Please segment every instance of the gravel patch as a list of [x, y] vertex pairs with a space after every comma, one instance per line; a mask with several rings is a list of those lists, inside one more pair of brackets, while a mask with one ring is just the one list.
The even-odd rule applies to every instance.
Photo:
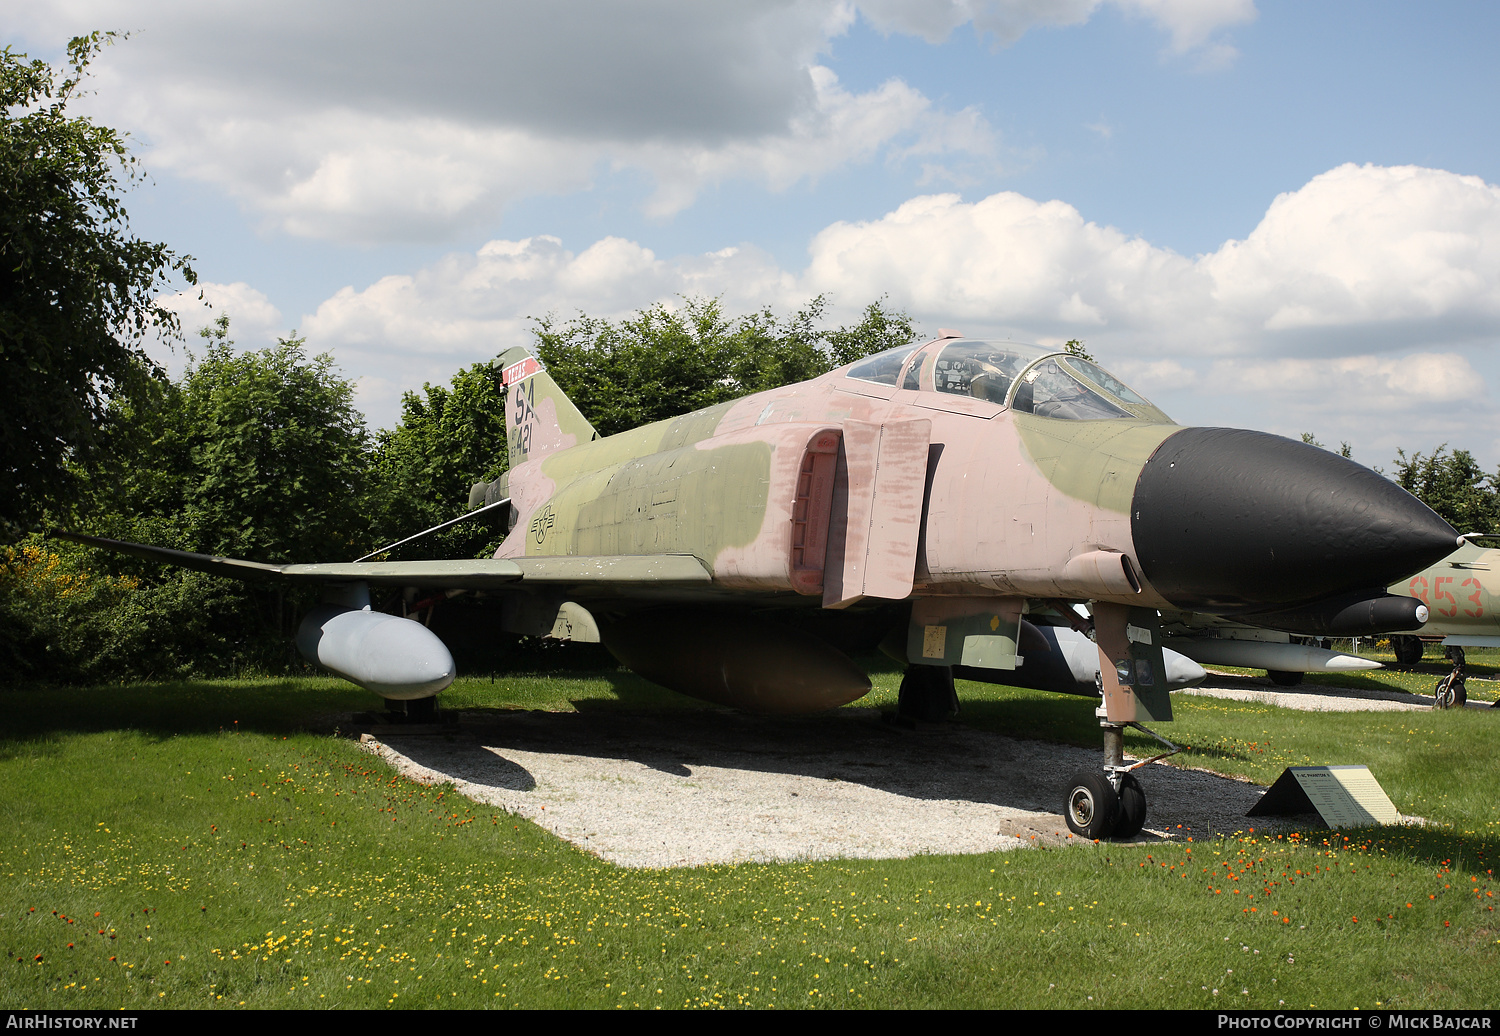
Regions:
[[[842, 709], [823, 717], [772, 720], [726, 712], [652, 714], [520, 712], [464, 719], [456, 735], [407, 734], [394, 727], [364, 737], [364, 745], [411, 778], [452, 784], [470, 799], [531, 820], [587, 851], [620, 866], [649, 868], [844, 858], [899, 858], [922, 854], [979, 853], [1072, 842], [1060, 813], [1065, 786], [1074, 772], [1099, 768], [1102, 751], [1019, 740], [945, 724], [908, 730], [883, 722], [875, 709]], [[1241, 780], [1154, 764], [1137, 772], [1148, 794], [1147, 840], [1235, 831], [1251, 825], [1243, 818], [1265, 789]]]

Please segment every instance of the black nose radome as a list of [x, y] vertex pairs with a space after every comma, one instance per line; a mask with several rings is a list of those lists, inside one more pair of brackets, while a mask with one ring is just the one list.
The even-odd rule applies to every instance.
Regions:
[[1143, 467], [1134, 495], [1131, 526], [1138, 559], [1148, 581], [1163, 597], [1183, 608], [1221, 613], [1261, 611], [1304, 603], [1363, 588], [1386, 586], [1441, 559], [1457, 548], [1457, 532], [1437, 514], [1383, 476], [1323, 449], [1264, 433], [1242, 429], [1186, 428], [1166, 439]]

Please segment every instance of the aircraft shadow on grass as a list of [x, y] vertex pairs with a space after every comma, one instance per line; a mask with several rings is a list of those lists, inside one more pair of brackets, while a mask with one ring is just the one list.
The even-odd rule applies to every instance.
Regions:
[[227, 682], [189, 680], [118, 685], [66, 686], [31, 685], [4, 689], [0, 696], [5, 718], [0, 741], [32, 741], [68, 734], [132, 731], [145, 737], [163, 740], [180, 735], [249, 732], [281, 735], [310, 730], [333, 730], [339, 719], [360, 707], [369, 707], [370, 695], [354, 687], [307, 688], [304, 680], [269, 678], [263, 680]]

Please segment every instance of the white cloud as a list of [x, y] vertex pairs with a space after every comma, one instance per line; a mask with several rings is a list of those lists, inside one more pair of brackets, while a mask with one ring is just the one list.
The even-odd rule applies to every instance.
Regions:
[[187, 353], [199, 346], [198, 331], [213, 324], [220, 316], [227, 315], [231, 318], [230, 337], [242, 347], [261, 348], [273, 344], [277, 338], [288, 333], [281, 313], [264, 293], [243, 282], [228, 284], [201, 282], [192, 288], [157, 298], [158, 304], [177, 315], [183, 339], [180, 343], [154, 339], [146, 343], [146, 351], [174, 377], [180, 375], [187, 361]]
[[473, 125], [527, 130], [543, 136], [624, 140], [670, 137], [699, 140], [774, 132], [812, 100], [806, 70], [827, 39], [848, 24], [848, 11], [823, 0], [785, 0], [740, 4], [704, 4], [686, 0], [555, 0], [543, 4], [527, 0], [432, 0], [419, 8], [392, 0], [243, 0], [208, 4], [177, 0], [11, 0], [2, 7], [9, 29], [51, 47], [71, 35], [104, 28], [133, 32], [132, 40], [106, 56], [151, 98], [168, 89], [234, 94], [234, 115], [346, 110], [388, 114], [394, 117], [434, 115]]
[[1163, 392], [1173, 392], [1195, 388], [1200, 382], [1199, 372], [1174, 359], [1143, 360], [1127, 357], [1110, 361], [1110, 369], [1133, 387], [1149, 396]]
[[222, 315], [230, 315], [235, 333], [257, 339], [274, 336], [283, 330], [281, 313], [265, 294], [244, 282], [228, 284], [202, 282], [189, 289], [158, 298], [158, 304], [178, 315], [185, 334], [192, 334], [200, 328], [210, 325]]
[[984, 117], [971, 108], [955, 113], [935, 112], [927, 97], [896, 78], [869, 92], [854, 95], [843, 89], [832, 70], [817, 65], [810, 70], [816, 96], [816, 106], [791, 121], [788, 132], [709, 148], [658, 145], [633, 148], [618, 163], [651, 169], [658, 187], [646, 207], [653, 216], [669, 216], [687, 207], [702, 186], [736, 177], [755, 178], [774, 191], [781, 191], [804, 179], [814, 180], [846, 163], [867, 160], [886, 149], [894, 161], [916, 156], [956, 153], [985, 156], [994, 153], [994, 133]]
[[[1009, 46], [1035, 27], [1069, 27], [1087, 22], [1106, 0], [858, 0], [857, 7], [881, 31], [918, 35], [935, 44], [948, 38], [955, 29], [970, 23], [981, 38], [993, 38], [998, 46]], [[1214, 64], [1234, 57], [1233, 47], [1211, 39], [1221, 30], [1253, 21], [1258, 16], [1253, 0], [1110, 0], [1111, 4], [1130, 15], [1147, 18], [1171, 34], [1170, 52], [1181, 55], [1202, 47], [1211, 52]]]
[[1318, 176], [1300, 190], [1278, 196], [1260, 224], [1244, 241], [1231, 241], [1202, 263], [1215, 282], [1217, 304], [1268, 331], [1292, 331], [1382, 324], [1399, 327], [1436, 319], [1492, 329], [1500, 313], [1500, 189], [1475, 177], [1424, 168], [1360, 166], [1348, 164]]
[[371, 355], [433, 354], [449, 364], [461, 357], [486, 358], [526, 339], [531, 318], [554, 314], [565, 320], [581, 310], [595, 316], [617, 317], [658, 301], [674, 302], [679, 294], [727, 294], [730, 305], [755, 306], [768, 291], [778, 301], [789, 292], [791, 278], [777, 270], [767, 255], [744, 247], [668, 262], [636, 243], [613, 237], [602, 239], [576, 255], [555, 237], [543, 236], [514, 241], [491, 241], [473, 255], [453, 254], [416, 274], [385, 277], [362, 291], [344, 287], [302, 322], [305, 334]]
[[569, 319], [581, 311], [597, 317], [617, 318], [654, 303], [679, 304], [679, 296], [724, 296], [726, 307], [737, 313], [769, 303], [784, 305], [796, 298], [794, 277], [779, 270], [769, 256], [751, 247], [730, 248], [666, 262], [638, 244], [615, 237], [601, 239], [580, 253], [570, 252], [556, 237], [542, 236], [515, 241], [493, 240], [471, 255], [454, 254], [415, 274], [385, 277], [362, 291], [344, 287], [302, 322], [303, 331], [316, 348], [333, 350], [346, 371], [372, 372], [373, 378], [359, 382], [360, 402], [375, 424], [389, 424], [396, 418], [400, 392], [427, 381], [444, 382], [461, 366], [491, 358], [512, 345], [530, 343], [533, 318]]
[[1453, 353], [1418, 352], [1398, 357], [1361, 355], [1316, 359], [1282, 358], [1271, 360], [1223, 360], [1215, 363], [1205, 383], [1210, 390], [1227, 393], [1249, 391], [1287, 398], [1302, 404], [1313, 402], [1319, 409], [1395, 412], [1427, 408], [1434, 404], [1450, 404], [1484, 399], [1486, 392], [1485, 382], [1466, 357]]
[[[978, 110], [946, 111], [899, 78], [858, 93], [845, 89], [818, 58], [862, 11], [883, 29], [940, 40], [961, 24], [1008, 43], [1036, 25], [1076, 25], [1093, 16], [1101, 0], [857, 0], [771, 0], [742, 4], [705, 4], [687, 0], [430, 3], [419, 9], [387, 0], [260, 1], [206, 4], [175, 0], [57, 0], [44, 4], [0, 0], [0, 13], [19, 36], [43, 46], [107, 25], [134, 34], [96, 60], [98, 115], [148, 144], [151, 167], [214, 184], [278, 229], [300, 236], [351, 242], [439, 240], [495, 219], [516, 198], [587, 190], [602, 169], [642, 170], [654, 183], [645, 211], [661, 219], [687, 208], [706, 186], [743, 178], [777, 192], [855, 162], [912, 160], [922, 183], [971, 183], [973, 170], [944, 161], [957, 155], [993, 172], [996, 133]], [[1208, 52], [1215, 33], [1255, 16], [1251, 0], [1109, 0], [1120, 9], [1150, 19], [1169, 33], [1173, 52]]]
[[1064, 27], [1086, 22], [1102, 0], [859, 0], [857, 6], [878, 30], [920, 36], [932, 44], [944, 41], [960, 26], [971, 23], [980, 37], [993, 37], [998, 45], [1009, 46], [1031, 29], [1040, 26]]
[[130, 39], [105, 51], [95, 63], [98, 114], [148, 145], [151, 166], [216, 185], [277, 228], [300, 236], [358, 242], [441, 239], [496, 218], [516, 198], [586, 190], [602, 169], [640, 169], [655, 183], [646, 211], [665, 218], [688, 206], [705, 186], [744, 178], [775, 191], [884, 154], [896, 161], [962, 152], [988, 159], [994, 134], [977, 111], [946, 112], [899, 79], [853, 94], [816, 57], [853, 19], [852, 7], [829, 0], [784, 0], [751, 4], [702, 4], [685, 0], [444, 3], [417, 8], [390, 2], [332, 0], [310, 5], [277, 0], [203, 5], [171, 0], [63, 0], [43, 6], [0, 0], [0, 9], [25, 37], [46, 44], [105, 25], [134, 31]]
[[1216, 361], [1189, 396], [1179, 395], [1173, 403], [1194, 408], [1193, 417], [1199, 423], [1248, 423], [1291, 437], [1310, 431], [1328, 443], [1348, 442], [1354, 445], [1356, 459], [1373, 466], [1388, 463], [1398, 449], [1429, 451], [1446, 442], [1472, 451], [1488, 466], [1500, 459], [1500, 425], [1486, 379], [1474, 363], [1479, 356], [1418, 351], [1402, 355], [1356, 355], [1318, 359], [1237, 359]]
[[1214, 54], [1216, 62], [1233, 57], [1233, 49], [1226, 44], [1212, 42], [1214, 34], [1227, 27], [1245, 24], [1256, 20], [1257, 12], [1253, 0], [1116, 0], [1119, 6], [1128, 13], [1149, 18], [1171, 34], [1171, 52], [1182, 54], [1206, 45]]
[[[1188, 258], [1085, 219], [1073, 206], [1003, 192], [969, 204], [950, 194], [914, 198], [876, 221], [831, 224], [812, 239], [806, 268], [789, 272], [753, 246], [665, 259], [633, 241], [610, 237], [575, 253], [554, 237], [491, 242], [474, 254], [451, 256], [417, 273], [384, 278], [362, 291], [344, 288], [301, 323], [317, 348], [334, 348], [348, 370], [367, 371], [393, 385], [448, 379], [456, 368], [529, 340], [529, 316], [621, 316], [657, 301], [675, 304], [679, 295], [721, 296], [731, 314], [770, 304], [784, 311], [821, 292], [832, 297], [832, 321], [852, 320], [859, 307], [883, 295], [926, 327], [955, 326], [972, 335], [1007, 333], [1030, 340], [1083, 338], [1097, 356], [1178, 416], [1197, 423], [1247, 423], [1371, 443], [1376, 450], [1500, 435], [1487, 379], [1500, 372], [1500, 245], [1500, 190], [1475, 178], [1431, 169], [1343, 166], [1274, 201], [1256, 229], [1210, 254]], [[393, 395], [364, 397], [377, 421], [394, 417]]]
[[1244, 240], [1228, 241], [1216, 252], [1191, 259], [1086, 220], [1073, 206], [1003, 192], [969, 204], [950, 194], [914, 198], [876, 221], [831, 224], [814, 238], [805, 283], [812, 289], [866, 298], [884, 292], [923, 317], [981, 320], [993, 327], [1059, 329], [1078, 334], [1106, 332], [1141, 352], [1200, 356], [1274, 352], [1361, 354], [1422, 344], [1463, 343], [1500, 337], [1500, 189], [1475, 178], [1433, 169], [1345, 165], [1316, 177], [1300, 190], [1276, 197], [1262, 221]]
[[805, 279], [810, 289], [866, 298], [889, 292], [893, 300], [925, 316], [979, 321], [991, 326], [1096, 330], [1107, 326], [1126, 330], [1158, 326], [1164, 302], [1175, 310], [1190, 295], [1207, 296], [1208, 283], [1191, 261], [1110, 228], [1087, 222], [1075, 208], [1060, 201], [1040, 202], [1005, 191], [970, 204], [951, 194], [914, 198], [877, 221], [832, 224], [814, 238]]

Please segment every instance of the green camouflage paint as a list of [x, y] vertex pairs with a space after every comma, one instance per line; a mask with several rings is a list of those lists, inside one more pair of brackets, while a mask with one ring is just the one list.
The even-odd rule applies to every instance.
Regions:
[[1132, 498], [1143, 466], [1164, 440], [1181, 429], [1178, 425], [1129, 420], [1061, 421], [1015, 412], [1013, 418], [1023, 446], [1042, 475], [1066, 496], [1118, 514], [1129, 514]]

